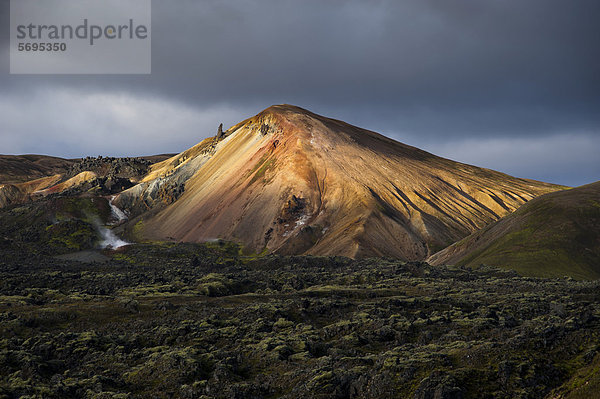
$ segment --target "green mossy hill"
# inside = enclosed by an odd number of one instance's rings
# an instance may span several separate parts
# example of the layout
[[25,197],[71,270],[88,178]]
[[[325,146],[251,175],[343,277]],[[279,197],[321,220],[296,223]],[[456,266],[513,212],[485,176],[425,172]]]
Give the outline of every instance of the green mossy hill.
[[34,202],[0,209],[0,246],[4,251],[4,255],[16,259],[37,254],[53,255],[84,250],[94,248],[99,238],[96,225],[107,223],[111,212],[107,199],[100,197],[66,197],[56,196]]
[[569,276],[578,279],[600,279],[600,181],[576,188],[544,195],[532,200],[510,215],[432,256],[428,261],[433,264],[453,264],[474,267],[484,264],[512,269],[525,276],[549,277]]
[[[586,365],[577,371],[573,377],[559,388],[553,391],[548,397],[562,399],[585,399],[596,398],[600,396],[600,354],[587,353]],[[593,359],[591,362],[590,359],[593,355]]]
[[554,393],[587,395],[586,386],[595,382],[600,351],[600,283],[560,279],[521,278],[513,271],[488,267],[477,270],[430,266],[424,263],[406,263],[393,260],[314,257],[244,256],[236,244],[217,242],[205,244],[141,243],[105,255],[112,257],[102,263],[83,263],[42,256],[15,261],[0,256],[0,398],[308,398],[544,398]]

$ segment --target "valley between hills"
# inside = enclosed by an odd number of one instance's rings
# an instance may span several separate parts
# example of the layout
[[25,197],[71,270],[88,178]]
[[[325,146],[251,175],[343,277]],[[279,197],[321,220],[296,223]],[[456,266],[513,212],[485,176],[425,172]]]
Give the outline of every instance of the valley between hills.
[[0,398],[381,398],[590,398],[600,391],[600,182],[574,188],[525,179],[445,159],[370,131],[290,105],[274,105],[178,154],[123,158],[108,157],[65,159],[38,155],[0,156]]

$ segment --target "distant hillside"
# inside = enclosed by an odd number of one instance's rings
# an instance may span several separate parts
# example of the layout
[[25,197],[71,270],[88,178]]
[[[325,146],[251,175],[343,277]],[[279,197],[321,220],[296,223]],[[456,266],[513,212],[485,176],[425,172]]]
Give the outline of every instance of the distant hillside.
[[550,277],[570,276],[580,279],[593,279],[600,278],[600,182],[590,184],[569,190],[547,194],[537,198],[524,205],[515,212],[430,257],[427,261],[434,265],[449,264],[462,265],[476,267],[482,264],[513,269],[524,275]]
[[[169,158],[174,154],[161,154],[151,156],[122,158],[106,157],[75,159],[71,160],[40,155],[0,155],[0,208],[11,205],[32,201],[51,194],[63,194],[76,195],[91,190],[98,194],[110,194],[121,191],[137,183],[141,177],[146,175],[151,165]],[[38,176],[34,180],[31,176]]]
[[66,159],[56,157],[41,155],[0,155],[0,184],[15,183],[21,183],[40,178],[65,173],[69,167],[80,160]]
[[[24,183],[33,180],[56,175],[64,175],[84,160],[80,159],[66,159],[52,156],[29,154],[31,155],[0,155],[0,184],[9,184]],[[144,160],[153,163],[160,162],[171,157],[176,154],[161,154],[157,155],[135,157],[131,159]]]

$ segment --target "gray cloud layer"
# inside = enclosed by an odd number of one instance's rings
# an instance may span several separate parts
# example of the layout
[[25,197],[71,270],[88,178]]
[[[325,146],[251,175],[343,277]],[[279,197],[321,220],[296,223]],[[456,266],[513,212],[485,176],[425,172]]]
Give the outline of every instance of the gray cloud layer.
[[[103,153],[115,154],[178,151],[213,133],[218,123],[232,124],[274,103],[291,103],[377,131],[444,156],[521,176],[574,185],[600,179],[600,158],[594,155],[600,147],[600,76],[599,72],[600,2],[593,0],[533,0],[529,1],[467,0],[448,2],[429,0],[388,1],[280,0],[153,1],[153,73],[149,76],[8,76],[7,28],[0,51],[2,73],[0,77],[0,153],[40,152],[68,156]],[[8,26],[7,1],[1,0],[0,17],[2,26]]]

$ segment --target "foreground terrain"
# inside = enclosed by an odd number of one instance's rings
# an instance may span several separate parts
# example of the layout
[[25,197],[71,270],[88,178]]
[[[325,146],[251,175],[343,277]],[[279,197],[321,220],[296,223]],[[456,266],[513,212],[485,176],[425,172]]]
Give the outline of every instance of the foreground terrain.
[[258,256],[241,253],[238,246],[220,241],[206,244],[141,243],[113,252],[80,253],[59,258],[5,246],[0,261],[0,398],[381,398],[509,398],[592,397],[599,386],[600,282],[579,282],[568,279],[519,278],[514,272],[487,267],[476,271],[383,259],[350,260],[346,258]]

